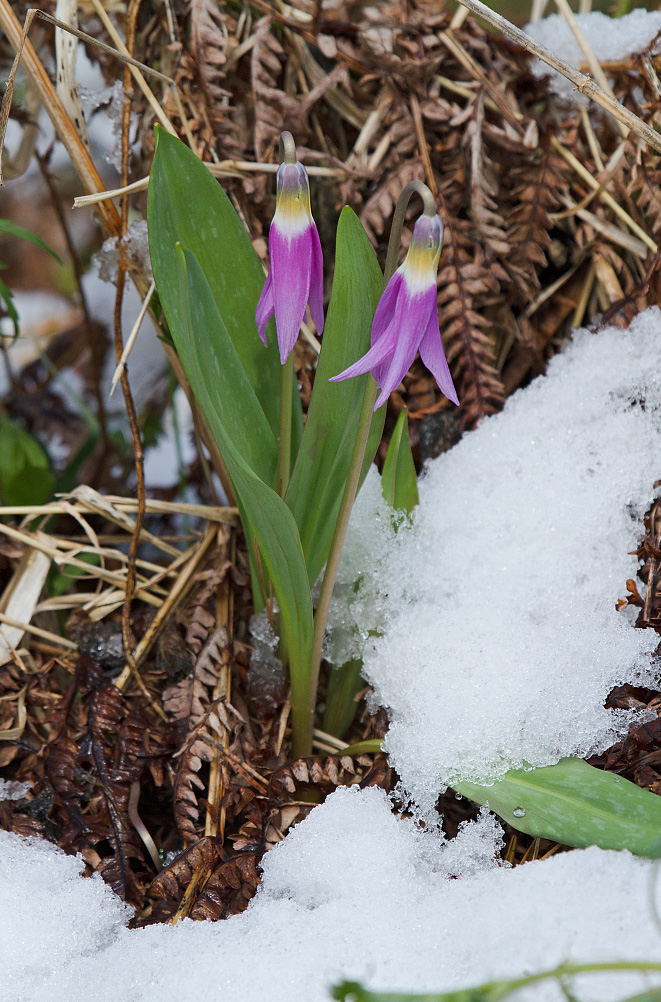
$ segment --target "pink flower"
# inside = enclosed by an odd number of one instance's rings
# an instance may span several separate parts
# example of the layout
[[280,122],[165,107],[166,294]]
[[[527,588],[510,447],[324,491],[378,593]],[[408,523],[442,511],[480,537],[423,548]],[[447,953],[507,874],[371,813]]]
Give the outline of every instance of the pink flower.
[[338,381],[371,372],[381,392],[375,403],[374,410],[384,404],[410,368],[418,351],[425,366],[430,370],[443,394],[455,404],[459,403],[445,356],[439,328],[437,300],[436,276],[442,241],[443,227],[439,216],[421,215],[416,222],[412,240],[405,260],[391,278],[379,301],[372,324],[370,349],[363,357],[330,381]]
[[321,246],[316,226],[310,211],[310,193],[307,173],[304,166],[295,160],[295,154],[288,154],[277,170],[276,210],[269,233],[270,270],[256,308],[256,321],[260,337],[266,346],[266,325],[274,313],[281,362],[283,366],[296,342],[308,303],[312,319],[319,333],[323,331],[324,324],[323,303],[323,266]]

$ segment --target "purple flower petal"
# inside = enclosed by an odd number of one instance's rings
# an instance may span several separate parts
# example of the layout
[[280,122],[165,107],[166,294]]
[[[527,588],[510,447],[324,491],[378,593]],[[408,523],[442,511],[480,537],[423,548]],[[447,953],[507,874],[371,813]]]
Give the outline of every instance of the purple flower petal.
[[366,354],[342,372],[334,377],[330,377],[329,381],[339,381],[363,374],[371,370],[394,352],[394,332],[384,337],[381,337],[377,343],[370,348]]
[[403,279],[401,272],[397,269],[390,279],[380,299],[375,312],[371,330],[371,343],[373,346],[391,324],[395,313],[397,299]]
[[269,272],[264,285],[256,308],[255,317],[259,335],[265,346],[268,346],[266,335],[266,327],[270,319],[274,312],[274,305],[272,289],[272,273]]
[[[379,301],[374,317],[371,330],[371,344],[373,345],[383,336],[387,333],[394,317],[397,299],[403,279],[402,273],[398,269],[391,278]],[[379,387],[387,374],[388,367],[387,359],[373,367],[373,375]]]
[[434,310],[420,345],[420,356],[423,363],[434,377],[442,393],[450,400],[458,406],[459,402],[450,372],[444,351],[438,323],[438,312]]
[[280,233],[275,221],[270,227],[269,242],[273,293],[277,335],[282,365],[286,361],[296,342],[307,304],[310,286],[312,247],[311,227],[291,237]]
[[312,257],[309,296],[308,300],[311,317],[319,334],[323,333],[324,323],[323,300],[323,261],[321,245],[317,229],[313,222],[311,228],[312,250]]
[[431,312],[436,308],[436,292],[435,287],[418,296],[410,297],[406,294],[404,285],[397,299],[395,313],[389,329],[394,332],[394,352],[385,372],[378,372],[381,378],[377,380],[381,393],[375,404],[375,410],[385,402],[390,394],[399,384],[411,366],[416,355],[422,338],[428,325]]

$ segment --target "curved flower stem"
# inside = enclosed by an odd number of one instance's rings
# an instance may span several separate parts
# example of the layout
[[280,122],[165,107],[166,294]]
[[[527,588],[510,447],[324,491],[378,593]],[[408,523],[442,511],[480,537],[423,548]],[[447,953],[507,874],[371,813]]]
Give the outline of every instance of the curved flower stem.
[[281,162],[291,165],[296,163],[296,149],[294,140],[292,134],[286,130],[280,133],[279,153]]
[[[314,619],[314,628],[310,663],[308,711],[304,729],[300,725],[300,721],[294,720],[292,751],[294,757],[302,757],[311,754],[315,710],[322,649],[332,594],[351,512],[357,493],[378,389],[373,377],[368,374],[351,461],[322,583]],[[412,195],[417,192],[423,201],[425,215],[434,216],[436,211],[434,198],[429,188],[420,181],[412,181],[402,190],[395,209],[389,242],[383,286],[384,291],[396,269],[402,229],[405,213]]]
[[401,239],[401,232],[406,211],[411,197],[414,193],[418,193],[423,200],[424,214],[432,219],[436,213],[435,201],[431,191],[423,182],[415,180],[408,183],[401,192],[395,208],[388,247],[384,279],[384,290],[396,269]]
[[285,364],[281,366],[280,433],[279,437],[277,474],[278,494],[284,498],[289,483],[291,464],[291,435],[292,413],[292,385],[294,368],[293,363],[293,352],[291,352]]

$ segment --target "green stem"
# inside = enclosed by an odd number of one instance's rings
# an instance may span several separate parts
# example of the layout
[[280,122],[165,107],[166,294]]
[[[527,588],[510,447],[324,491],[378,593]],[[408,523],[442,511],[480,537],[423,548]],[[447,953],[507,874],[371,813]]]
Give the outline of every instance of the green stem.
[[291,466],[291,441],[292,407],[293,357],[293,351],[281,369],[280,429],[277,474],[278,494],[284,498],[289,482]]
[[[358,1002],[402,1002],[407,999],[411,1002],[447,1002],[451,999],[481,999],[485,1002],[503,1002],[521,989],[542,981],[554,979],[562,983],[563,979],[593,973],[625,972],[629,971],[642,973],[661,972],[661,963],[641,961],[617,961],[579,964],[566,963],[552,969],[514,979],[488,982],[462,991],[446,993],[407,994],[383,992],[373,992],[347,982],[332,989],[333,998],[345,1002],[350,995],[358,999]],[[641,1002],[648,998],[657,998],[658,989],[651,989],[648,991],[630,998],[625,1002]]]
[[[304,721],[292,710],[293,725],[292,750],[294,757],[303,757],[311,754],[317,693],[323,642],[334,585],[353,504],[358,490],[377,392],[377,386],[372,376],[368,374],[350,466],[326,566],[319,598],[314,618],[314,631],[310,658],[309,691],[307,713]],[[415,192],[422,197],[425,215],[433,216],[436,210],[434,198],[428,187],[419,181],[411,181],[401,192],[394,213],[389,242],[383,286],[384,291],[396,268],[402,228],[407,207],[411,197]]]
[[364,395],[350,467],[330,549],[314,620],[314,628],[310,662],[308,706],[304,728],[299,728],[297,719],[293,720],[293,757],[301,757],[311,754],[317,691],[323,642],[333,589],[353,504],[356,496],[376,398],[377,387],[372,377],[368,375],[368,383]]

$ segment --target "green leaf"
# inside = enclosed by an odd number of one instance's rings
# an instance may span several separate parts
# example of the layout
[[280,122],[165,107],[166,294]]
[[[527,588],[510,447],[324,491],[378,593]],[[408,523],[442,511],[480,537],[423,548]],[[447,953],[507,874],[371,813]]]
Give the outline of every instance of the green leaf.
[[[332,997],[339,1002],[499,1002],[520,997],[520,989],[541,982],[552,980],[566,987],[566,979],[579,975],[630,971],[649,972],[659,972],[661,966],[657,962],[633,961],[577,964],[562,964],[555,968],[516,978],[489,982],[475,987],[440,993],[412,993],[372,991],[366,989],[358,983],[345,981],[331,988]],[[628,998],[621,1002],[661,1002],[661,989],[649,989],[644,993]]]
[[384,498],[393,509],[410,514],[419,502],[419,498],[416,472],[411,451],[406,410],[401,410],[389,444],[382,472],[382,489]]
[[542,837],[575,847],[596,845],[604,849],[626,849],[637,854],[653,858],[661,858],[661,797],[640,788],[627,780],[591,766],[578,758],[564,758],[555,766],[528,770],[512,770],[490,787],[463,782],[453,784],[453,788],[462,795],[480,804],[488,803],[489,808],[515,828],[530,835]]
[[45,251],[59,263],[63,264],[57,253],[44,241],[39,237],[30,231],[16,224],[12,221],[8,219],[0,218],[0,233],[7,233],[18,238],[26,240]]
[[363,664],[362,659],[353,659],[338,667],[331,670],[329,677],[322,728],[326,733],[342,738],[351,725],[355,717],[358,707],[355,697],[365,686],[365,682],[361,675]]
[[[365,389],[372,378],[370,374],[336,383],[329,382],[329,377],[339,374],[369,349],[372,319],[381,293],[382,277],[376,258],[363,227],[351,209],[345,206],[340,216],[337,230],[335,271],[332,291],[315,380],[302,441],[286,497],[298,525],[311,584],[316,580],[327,559],[348,471]],[[364,474],[374,458],[385,416],[384,406],[375,416],[366,454]]]
[[12,323],[14,330],[14,338],[18,337],[19,331],[19,318],[15,306],[13,294],[4,282],[0,279],[0,301],[4,303],[5,310]]
[[48,457],[38,441],[22,428],[7,419],[0,421],[0,491],[5,505],[20,505],[41,504],[48,500],[52,494],[54,485],[54,477],[49,468]]
[[[190,321],[194,335],[194,346],[199,365],[196,381],[191,383],[196,394],[200,380],[204,385],[214,414],[214,420],[240,449],[243,459],[259,478],[268,484],[276,482],[277,448],[275,439],[219,312],[201,266],[194,253],[178,248],[178,256],[184,254],[188,285],[183,290],[189,297]],[[174,340],[180,355],[178,331],[173,329]],[[221,441],[217,439],[223,458],[227,461]]]
[[[202,268],[192,253],[178,248],[178,282],[182,305],[181,324],[172,331],[177,349],[206,419],[223,455],[236,495],[249,545],[253,537],[257,539],[265,572],[271,580],[280,606],[280,627],[289,655],[293,713],[296,720],[307,712],[310,656],[313,631],[313,613],[309,585],[297,526],[287,505],[258,473],[254,443],[250,463],[244,459],[246,422],[256,418],[253,413],[256,403],[250,401],[247,388],[243,412],[236,416],[233,403],[228,399],[218,407],[218,397],[224,397],[224,392],[217,393],[217,379],[224,379],[223,388],[229,382],[243,378],[240,360],[230,352],[231,343]],[[224,353],[212,365],[207,340],[199,333],[214,330]],[[266,423],[262,414],[263,429],[259,434],[265,434]],[[265,469],[267,477],[272,474],[272,469]]]
[[[487,985],[482,988],[477,988],[454,991],[446,993],[412,994],[407,993],[373,992],[363,988],[360,984],[353,982],[344,982],[331,989],[333,998],[341,1002],[497,1002],[505,996],[499,986]],[[509,992],[509,981],[506,988]],[[492,989],[497,988],[497,993]]]
[[[255,308],[265,280],[264,272],[249,236],[225,192],[206,167],[186,145],[156,126],[156,150],[150,175],[148,213],[150,253],[157,290],[172,334],[181,327],[183,305],[180,301],[176,247],[177,242],[194,253],[206,277],[232,343],[275,437],[279,434],[281,375],[274,321],[267,328],[269,347],[265,348],[258,336],[255,321]],[[292,456],[296,454],[302,432],[301,402],[296,383],[293,378]],[[256,429],[245,427],[244,439],[256,437]]]

